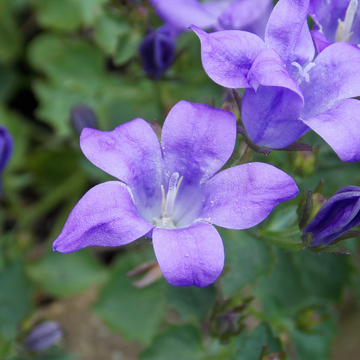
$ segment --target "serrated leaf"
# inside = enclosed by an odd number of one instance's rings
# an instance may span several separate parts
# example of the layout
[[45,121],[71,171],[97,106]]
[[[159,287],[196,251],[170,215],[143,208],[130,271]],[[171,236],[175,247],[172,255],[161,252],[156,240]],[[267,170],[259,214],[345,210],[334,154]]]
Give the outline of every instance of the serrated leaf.
[[55,252],[50,252],[44,255],[38,262],[28,265],[27,271],[30,277],[45,291],[51,295],[61,297],[66,297],[78,294],[90,287],[103,282],[107,279],[108,273],[93,257],[87,249],[72,253],[66,254]]
[[198,319],[198,320],[202,321],[206,316],[212,308],[215,303],[216,297],[216,290],[214,286],[210,286],[203,288],[198,288],[193,286],[189,287],[178,287],[167,285],[166,288],[166,298],[168,307],[173,308],[179,313],[184,320]]
[[252,237],[244,231],[239,231],[219,229],[219,231],[223,240],[225,249],[225,265],[228,270],[222,280],[222,288],[225,296],[232,296],[239,292],[244,287],[249,284],[254,284],[262,278],[269,275],[273,268],[276,259],[273,251],[271,247],[263,243]]
[[111,278],[100,294],[98,303],[95,305],[94,310],[105,322],[110,329],[117,331],[130,340],[137,340],[147,344],[155,334],[159,325],[163,318],[165,309],[164,302],[164,281],[159,281],[140,289],[135,288],[132,284],[133,279],[126,276],[127,272],[140,264],[137,254],[133,252],[124,256],[120,256],[117,264],[113,270]]
[[28,279],[25,277],[23,264],[19,261],[7,267],[0,270],[0,337],[2,337],[6,340],[11,340],[15,339],[18,325],[21,320],[32,308],[31,299],[31,288]]
[[200,336],[198,329],[190,325],[184,325],[186,326],[171,327],[164,333],[155,338],[151,346],[144,350],[139,357],[140,360],[167,360],[171,359],[182,360],[192,360],[203,359],[203,354]]

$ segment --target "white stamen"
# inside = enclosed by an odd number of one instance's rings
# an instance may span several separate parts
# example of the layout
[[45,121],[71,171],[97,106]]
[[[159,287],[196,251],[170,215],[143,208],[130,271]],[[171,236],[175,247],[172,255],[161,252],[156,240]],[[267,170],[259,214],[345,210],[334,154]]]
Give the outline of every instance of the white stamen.
[[174,205],[177,194],[183,177],[179,178],[179,173],[175,171],[170,178],[169,183],[168,191],[165,197],[165,190],[163,185],[161,185],[162,198],[161,207],[161,212],[162,216],[161,219],[157,218],[154,218],[154,224],[159,227],[170,228],[175,228],[175,225],[172,220]]
[[338,27],[336,33],[335,40],[336,42],[341,41],[346,41],[348,42],[353,32],[351,32],[351,28],[354,20],[358,5],[358,0],[351,0],[347,9],[346,12],[344,22],[339,19],[338,20]]
[[317,63],[312,62],[308,63],[303,69],[302,67],[299,63],[295,62],[290,63],[299,70],[299,74],[297,78],[297,84],[299,85],[302,81],[304,78],[306,82],[308,82],[310,81],[310,77],[308,73],[316,64]]

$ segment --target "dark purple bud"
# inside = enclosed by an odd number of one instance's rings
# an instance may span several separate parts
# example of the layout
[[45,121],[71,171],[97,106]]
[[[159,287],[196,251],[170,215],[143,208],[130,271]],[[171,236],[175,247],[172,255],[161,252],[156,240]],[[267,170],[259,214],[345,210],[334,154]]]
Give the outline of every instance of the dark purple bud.
[[2,172],[6,165],[10,157],[12,151],[13,145],[12,137],[11,136],[5,127],[1,126],[0,127],[0,172]]
[[360,224],[360,187],[354,186],[347,186],[336,193],[325,203],[304,230],[303,235],[311,232],[313,239],[309,247],[315,247],[327,245],[331,243],[353,228]]
[[57,343],[63,336],[63,332],[59,324],[53,321],[47,321],[36,326],[26,335],[23,341],[23,345],[27,350],[31,352],[35,352],[44,350]]
[[82,104],[79,104],[72,107],[70,120],[71,124],[75,131],[79,134],[81,134],[81,131],[85,128],[89,128],[98,129],[97,119],[95,114],[91,108],[86,105]]
[[142,41],[139,47],[139,51],[143,66],[144,69],[147,74],[154,79],[159,79],[165,72],[170,66],[173,60],[175,51],[175,42],[173,37],[163,28],[160,28],[156,30],[149,33]]

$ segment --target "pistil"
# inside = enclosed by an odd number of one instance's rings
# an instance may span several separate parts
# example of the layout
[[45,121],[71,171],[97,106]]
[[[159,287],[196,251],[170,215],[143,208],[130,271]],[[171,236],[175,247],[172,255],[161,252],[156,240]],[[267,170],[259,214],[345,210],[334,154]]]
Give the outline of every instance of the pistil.
[[293,62],[290,64],[298,68],[299,72],[299,74],[296,80],[299,86],[304,78],[306,82],[309,82],[310,78],[309,74],[307,73],[317,64],[313,62],[310,62],[303,68],[300,64],[296,62]]

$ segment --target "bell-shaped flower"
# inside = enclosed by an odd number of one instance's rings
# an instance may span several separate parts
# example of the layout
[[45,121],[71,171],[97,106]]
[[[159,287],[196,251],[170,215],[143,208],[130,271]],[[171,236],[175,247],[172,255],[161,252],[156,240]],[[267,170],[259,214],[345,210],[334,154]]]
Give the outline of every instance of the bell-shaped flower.
[[314,28],[312,32],[312,35],[319,52],[334,42],[343,41],[349,42],[355,44],[360,44],[360,8],[358,0],[334,0],[330,1],[326,0],[310,0],[309,12],[314,21]]
[[273,166],[262,163],[250,163],[230,168],[218,173],[234,151],[236,136],[236,119],[232,113],[205,105],[181,101],[171,109],[164,124],[160,143],[155,133],[147,122],[138,118],[107,132],[87,128],[83,130],[80,140],[81,148],[87,158],[95,165],[121,181],[109,181],[91,188],[73,209],[61,233],[54,243],[54,250],[67,253],[92,245],[113,247],[128,244],[143,236],[151,237],[156,257],[163,275],[170,284],[178,286],[195,285],[201,287],[211,284],[221,273],[224,263],[224,253],[222,241],[214,225],[234,229],[244,229],[252,227],[264,220],[278,203],[293,198],[298,192],[297,186],[291,177]]
[[142,62],[143,68],[150,77],[154,79],[159,79],[163,75],[173,62],[175,51],[175,42],[174,38],[170,35],[168,29],[165,27],[161,27],[156,30],[149,32],[140,44],[139,48],[139,52]]
[[341,42],[330,45],[315,57],[315,48],[307,22],[309,0],[280,0],[270,15],[265,34],[265,41],[253,34],[242,31],[222,31],[208,34],[195,26],[191,27],[200,38],[203,67],[211,79],[224,87],[233,88],[245,88],[241,112],[244,126],[252,143],[258,146],[274,149],[281,149],[291,144],[311,129],[320,135],[334,150],[343,161],[360,161],[360,102],[352,98],[360,95],[360,49],[349,43]]
[[311,233],[313,240],[310,245],[310,247],[315,247],[328,245],[356,226],[360,225],[360,187],[354,186],[347,186],[337,192],[321,207],[319,211],[303,231],[303,234]]
[[181,32],[187,30],[188,26],[193,24],[203,29],[210,29],[215,31],[227,29],[241,29],[255,33],[263,38],[266,24],[273,7],[273,0],[216,0],[201,2],[198,0],[151,0],[158,14],[169,28],[172,29],[172,33],[175,37]]

